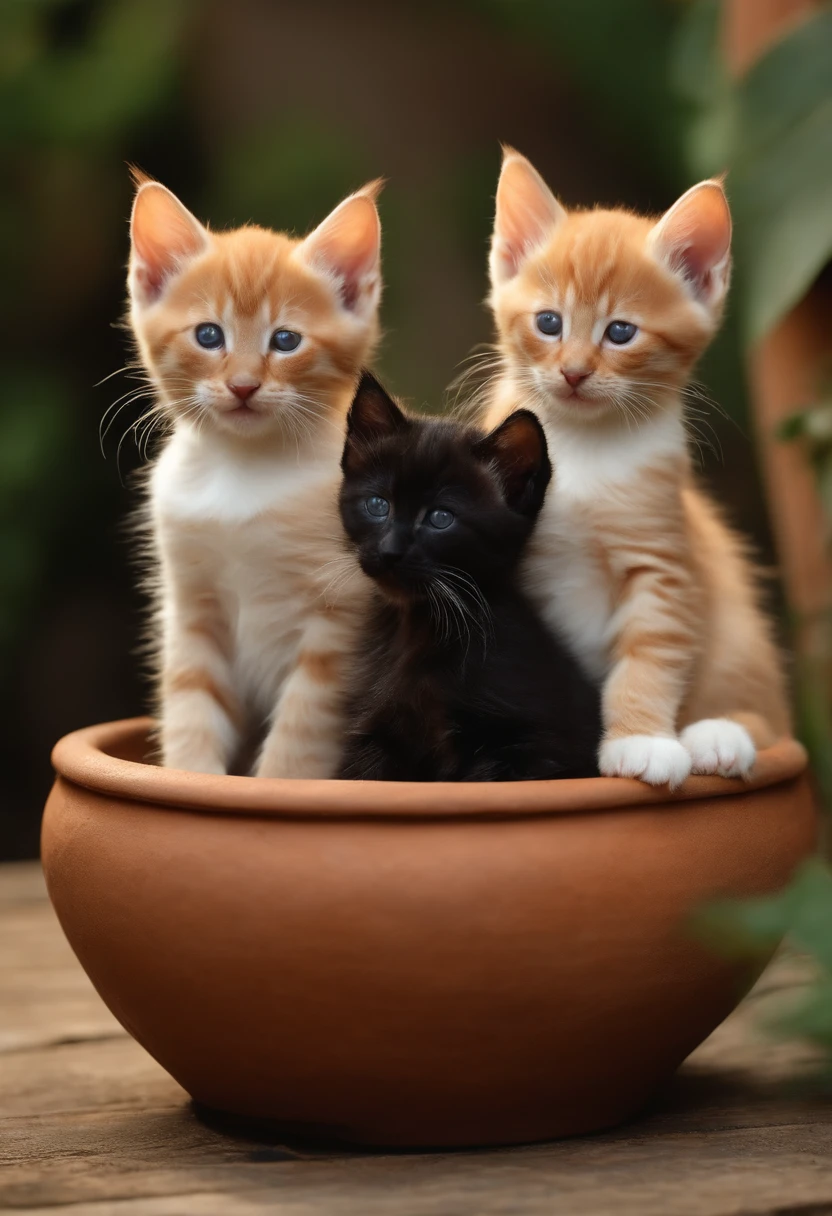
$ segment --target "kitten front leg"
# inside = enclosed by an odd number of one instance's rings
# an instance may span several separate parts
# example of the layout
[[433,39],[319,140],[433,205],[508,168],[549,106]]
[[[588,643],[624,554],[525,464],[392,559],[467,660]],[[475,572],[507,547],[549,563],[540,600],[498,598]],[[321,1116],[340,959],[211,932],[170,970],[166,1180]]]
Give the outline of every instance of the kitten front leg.
[[679,786],[691,772],[691,756],[676,735],[677,719],[697,652],[693,588],[684,571],[646,565],[630,576],[628,597],[619,609],[613,652],[613,665],[603,688],[602,706],[604,734],[599,754],[599,767],[602,775],[635,777],[653,785]]
[[284,683],[255,771],[257,777],[331,778],[339,771],[345,737],[344,684],[346,668],[354,647],[354,617],[344,609],[331,608],[314,616],[304,633],[295,666]]
[[230,640],[225,622],[214,597],[195,595],[182,604],[164,607],[159,719],[162,762],[165,766],[204,773],[225,774],[241,741],[242,711],[232,685],[230,665]]

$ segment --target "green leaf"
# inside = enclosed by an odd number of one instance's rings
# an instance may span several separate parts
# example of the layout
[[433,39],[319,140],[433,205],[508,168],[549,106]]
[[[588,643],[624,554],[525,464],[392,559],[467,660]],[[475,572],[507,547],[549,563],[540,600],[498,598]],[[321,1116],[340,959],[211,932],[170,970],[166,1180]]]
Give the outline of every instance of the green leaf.
[[757,341],[803,296],[832,253],[832,96],[793,126],[762,155],[744,160],[730,176],[728,184],[736,221],[736,249],[746,338],[750,345]]
[[727,899],[712,901],[696,913],[692,919],[692,930],[703,942],[716,952],[730,958],[750,958],[769,955],[785,936],[786,927],[783,906],[775,901],[741,901]]
[[700,180],[721,175],[725,172],[731,161],[731,150],[736,142],[736,127],[735,98],[733,92],[726,92],[723,96],[715,95],[708,106],[703,107],[690,126],[688,134],[688,158],[693,178]]
[[812,954],[832,975],[832,872],[824,862],[817,858],[804,863],[784,895],[788,911],[790,936],[795,943]]
[[792,414],[780,422],[776,429],[776,437],[785,442],[791,442],[806,435],[807,431],[806,419],[809,411],[803,410]]
[[799,1037],[809,1040],[828,1050],[832,1050],[832,976],[822,976],[814,984],[799,1003],[787,1011],[781,1011],[772,1027],[778,1034]]
[[827,808],[832,807],[832,710],[830,706],[827,664],[820,660],[817,654],[797,657],[795,673],[796,705],[798,721],[798,734],[807,748],[822,802]]
[[697,927],[710,943],[725,953],[734,956],[764,952],[772,948],[787,934],[797,945],[814,955],[832,975],[832,871],[820,858],[812,858],[803,863],[796,872],[790,884],[778,894],[743,900],[734,899],[714,901],[700,912],[696,920]]
[[801,865],[786,888],[776,895],[752,899],[715,901],[701,911],[694,925],[705,942],[724,955],[742,958],[769,953],[787,933],[794,944],[814,957],[820,968],[819,976],[794,1006],[779,1011],[775,1019],[769,1022],[768,1029],[780,1035],[803,1038],[816,1044],[832,1055],[832,870],[819,858],[811,858]]
[[832,12],[825,10],[795,28],[750,69],[736,89],[734,165],[728,183],[737,222],[737,255],[746,338],[750,345],[759,340],[805,293],[832,253],[832,46]]
[[738,293],[746,344],[758,342],[805,293],[832,254],[832,48],[832,12],[827,5],[780,40],[736,83],[727,77],[719,39],[720,14],[714,0],[698,0],[683,19],[672,67],[673,86],[697,111],[688,131],[688,159],[698,174],[719,172],[730,166],[728,189],[734,214]]
[[832,402],[824,402],[795,412],[779,423],[776,429],[776,437],[789,442],[799,437],[806,437],[813,445],[824,447],[832,442]]
[[822,107],[829,100],[832,75],[832,10],[825,9],[798,25],[753,65],[742,79],[737,90],[737,118],[741,141],[735,152],[745,160],[764,154],[766,148],[784,136],[787,131],[812,111]]
[[709,105],[715,93],[723,92],[728,83],[727,72],[717,51],[721,26],[721,0],[699,0],[686,6],[672,45],[669,66],[670,85],[679,95],[702,106]]
[[694,177],[701,178],[717,175],[727,168],[735,141],[734,135],[736,124],[734,87],[720,52],[721,14],[722,6],[720,0],[698,0],[685,8],[671,50],[669,73],[671,87],[694,107],[694,114],[689,123],[687,138],[687,159]]

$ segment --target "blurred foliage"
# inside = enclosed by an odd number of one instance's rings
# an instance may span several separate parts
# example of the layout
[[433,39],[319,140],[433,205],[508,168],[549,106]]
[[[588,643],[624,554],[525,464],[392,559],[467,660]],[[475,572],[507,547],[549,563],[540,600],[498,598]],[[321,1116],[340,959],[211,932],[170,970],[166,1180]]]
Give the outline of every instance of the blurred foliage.
[[[789,31],[738,79],[730,75],[719,45],[721,10],[720,0],[696,0],[687,7],[672,60],[672,78],[678,93],[690,103],[692,116],[687,143],[693,176],[711,176],[728,170],[727,186],[734,216],[738,298],[742,331],[749,350],[804,296],[832,256],[832,10],[827,6]],[[814,860],[798,871],[788,889],[776,897],[712,907],[706,915],[710,936],[724,948],[766,950],[785,934],[816,958],[822,974],[803,1004],[780,1021],[777,1030],[812,1040],[828,1051],[832,1076],[832,872],[822,860]],[[799,660],[796,673],[799,731],[809,751],[823,806],[832,813],[832,622],[812,622],[825,641],[816,654]],[[800,442],[814,466],[832,537],[832,396],[819,384],[818,401],[795,415],[782,429],[782,442]]]
[[[717,942],[725,953],[735,957],[767,953],[776,947],[787,932],[796,946],[813,954],[827,971],[832,983],[832,936],[829,932],[829,922],[823,911],[832,896],[832,874],[819,858],[811,858],[799,867],[790,886],[779,894],[751,899],[714,901],[698,918],[698,927],[703,936]],[[827,1033],[832,1046],[832,1008],[830,1008]]]
[[700,0],[690,5],[679,33],[671,74],[678,93],[695,107],[696,115],[689,138],[689,160],[695,176],[713,176],[730,169],[728,185],[734,215],[737,286],[747,344],[755,343],[804,295],[832,253],[832,9],[824,7],[781,39],[738,80],[730,76],[718,49],[721,0]]
[[798,1037],[819,1047],[828,1057],[823,1080],[832,1085],[832,933],[830,929],[830,910],[832,906],[832,870],[818,858],[807,861],[799,868],[788,887],[777,895],[744,900],[726,900],[712,903],[697,919],[697,929],[703,939],[723,954],[737,958],[760,957],[766,959],[785,936],[799,949],[811,955],[817,963],[817,979],[789,1009],[780,1011],[769,1027],[773,1034]]
[[3,106],[0,110],[0,137],[11,143],[45,147],[71,144],[89,153],[96,148],[105,153],[123,131],[166,101],[174,62],[172,52],[181,31],[184,5],[180,0],[113,0],[94,9],[86,38],[71,41],[59,50],[61,10],[72,10],[65,0],[5,0],[0,14],[3,24],[2,57],[0,61]]
[[[822,802],[828,814],[832,817],[832,614],[827,613],[824,619],[813,622],[813,635],[816,640],[810,655],[798,656],[796,674],[799,726],[800,733],[809,751]],[[794,414],[780,427],[780,441],[800,444],[807,458],[812,463],[827,524],[826,544],[832,545],[832,384],[826,383],[821,388],[818,402]],[[828,910],[828,931],[832,938],[832,903]]]
[[[55,276],[65,275],[82,290],[94,277],[95,265],[76,263],[76,254],[84,254],[84,228],[66,242],[65,220],[78,209],[90,226],[110,212],[118,190],[116,174],[123,174],[124,144],[133,130],[168,103],[175,75],[174,49],[187,7],[178,0],[117,0],[87,8],[61,0],[1,0],[0,19],[0,154],[15,188],[4,191],[0,200],[0,274],[15,285],[14,311],[5,319],[5,390],[0,401],[0,662],[7,663],[63,538],[67,502],[73,503],[80,520],[94,516],[100,482],[94,477],[78,482],[76,465],[66,458],[93,438],[79,433],[85,415],[76,394],[77,343],[90,338],[73,330],[73,317],[65,315],[60,281],[55,284],[55,316],[47,301],[51,258]],[[99,257],[116,253],[117,229],[101,240]]]
[[[121,268],[125,255],[125,218],[130,195],[125,166],[149,140],[164,148],[178,135],[180,65],[177,53],[192,10],[190,0],[0,0],[0,144],[5,188],[0,195],[0,276],[13,288],[4,292],[2,326],[4,391],[0,399],[0,671],[6,696],[0,739],[0,856],[30,855],[36,846],[39,807],[48,777],[48,743],[58,722],[64,729],[82,725],[71,708],[97,703],[114,716],[138,708],[136,666],[128,651],[135,600],[119,523],[127,513],[127,496],[113,470],[99,458],[97,431],[104,405],[124,389],[95,393],[94,384],[125,360],[124,338],[108,327],[121,312]],[[108,665],[116,637],[127,642],[123,657]]]
[[[683,99],[668,88],[667,60],[685,7],[665,0],[559,0],[543,4],[532,0],[482,0],[482,6],[491,11],[511,35],[531,45],[557,65],[556,70],[581,88],[582,102],[601,130],[609,132],[626,157],[632,157],[674,189],[686,170],[680,136],[685,108]],[[598,153],[598,146],[587,149],[590,155]],[[555,111],[551,122],[557,123],[560,117]]]

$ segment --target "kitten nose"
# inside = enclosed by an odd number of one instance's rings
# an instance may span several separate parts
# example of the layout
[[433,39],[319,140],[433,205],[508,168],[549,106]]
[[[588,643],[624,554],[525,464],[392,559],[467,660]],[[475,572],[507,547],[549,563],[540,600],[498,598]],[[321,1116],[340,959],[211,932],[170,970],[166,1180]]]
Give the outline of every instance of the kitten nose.
[[230,381],[226,384],[231,393],[241,401],[245,402],[260,388],[260,382],[240,381]]
[[575,388],[587,378],[592,373],[589,371],[576,370],[561,368],[562,374],[567,382],[571,387]]
[[407,550],[407,545],[403,538],[393,534],[383,538],[378,548],[379,557],[384,568],[389,569],[401,561]]

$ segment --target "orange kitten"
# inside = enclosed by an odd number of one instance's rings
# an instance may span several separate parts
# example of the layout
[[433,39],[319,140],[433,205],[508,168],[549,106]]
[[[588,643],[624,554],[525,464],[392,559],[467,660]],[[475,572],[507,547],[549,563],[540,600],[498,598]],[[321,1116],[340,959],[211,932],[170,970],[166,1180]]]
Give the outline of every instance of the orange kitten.
[[486,422],[489,427],[519,406],[536,410],[547,430],[555,473],[526,564],[526,582],[554,629],[568,640],[589,671],[603,681],[604,736],[600,752],[601,772],[677,786],[690,772],[748,776],[759,747],[790,728],[782,665],[758,599],[757,578],[740,542],[694,483],[683,421],[682,392],[697,360],[718,328],[730,274],[731,217],[721,185],[713,180],[693,187],[658,221],[620,210],[566,211],[526,158],[507,148],[500,180],[490,264],[493,306],[502,361]]
[[342,732],[337,693],[341,659],[351,651],[351,631],[364,586],[343,553],[337,503],[345,418],[358,374],[377,342],[380,287],[380,231],[373,184],[346,200],[303,241],[257,227],[211,233],[162,185],[139,177],[131,224],[130,317],[139,350],[172,431],[150,475],[148,504],[157,566],[158,704],[162,758],[165,765],[213,773],[226,773],[250,737],[265,736],[255,770],[259,776],[331,776],[340,756]]

